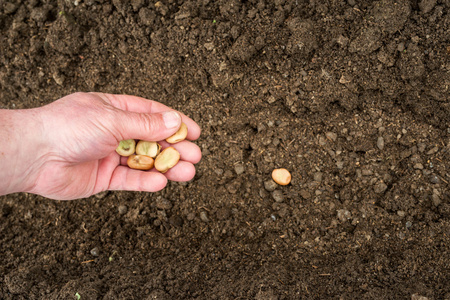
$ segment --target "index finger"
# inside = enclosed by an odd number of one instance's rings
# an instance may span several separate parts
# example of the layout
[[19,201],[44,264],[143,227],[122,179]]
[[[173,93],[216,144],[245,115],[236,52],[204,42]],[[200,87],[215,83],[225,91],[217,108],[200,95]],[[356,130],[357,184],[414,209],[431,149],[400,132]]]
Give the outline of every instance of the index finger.
[[[159,102],[135,96],[127,95],[123,95],[100,93],[95,93],[104,100],[111,104],[113,106],[119,109],[139,113],[157,113],[161,112],[175,110]],[[191,140],[195,140],[199,138],[201,130],[197,123],[193,120],[184,114],[180,112],[182,117],[182,121],[186,124],[188,128],[188,132],[187,139]]]

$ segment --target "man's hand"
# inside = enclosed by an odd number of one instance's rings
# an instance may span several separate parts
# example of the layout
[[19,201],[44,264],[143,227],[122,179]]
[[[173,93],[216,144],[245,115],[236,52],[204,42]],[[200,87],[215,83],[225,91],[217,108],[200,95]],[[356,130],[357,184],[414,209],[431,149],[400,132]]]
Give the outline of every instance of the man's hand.
[[[173,145],[181,153],[181,160],[175,167],[163,174],[156,171],[142,171],[130,169],[126,165],[126,158],[122,158],[114,151],[122,139],[139,139],[151,141],[159,141],[163,148],[169,146],[163,140],[177,131],[183,121],[188,127],[188,140],[196,140],[200,134],[200,128],[194,121],[160,103],[132,96],[94,93],[77,93],[65,97],[48,105],[34,109],[18,111],[1,111],[0,118],[6,122],[0,129],[0,137],[6,138],[11,144],[10,150],[0,151],[0,166],[5,172],[0,180],[5,180],[0,186],[0,194],[15,192],[30,192],[50,198],[64,200],[87,197],[105,190],[125,190],[154,192],[165,188],[167,180],[180,181],[189,181],[195,176],[195,164],[201,160],[201,152],[198,146],[186,140]],[[15,159],[8,159],[11,155]]]

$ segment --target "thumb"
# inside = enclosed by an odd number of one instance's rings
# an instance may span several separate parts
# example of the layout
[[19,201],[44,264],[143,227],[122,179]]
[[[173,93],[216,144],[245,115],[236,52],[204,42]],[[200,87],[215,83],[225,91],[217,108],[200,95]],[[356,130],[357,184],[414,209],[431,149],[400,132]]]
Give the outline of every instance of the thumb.
[[160,141],[174,134],[181,126],[181,114],[175,111],[170,111],[155,113],[138,113],[126,111],[122,111],[120,117],[115,123],[120,126],[117,128],[122,139],[138,139],[150,141]]

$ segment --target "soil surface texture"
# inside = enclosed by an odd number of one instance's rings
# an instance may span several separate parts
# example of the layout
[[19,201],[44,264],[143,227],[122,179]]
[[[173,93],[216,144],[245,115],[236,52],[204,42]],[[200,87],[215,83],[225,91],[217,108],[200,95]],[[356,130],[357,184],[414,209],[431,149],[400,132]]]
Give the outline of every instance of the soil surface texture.
[[[199,141],[203,156],[193,181],[186,183],[171,183],[159,193],[103,192],[88,199],[56,201],[24,193],[0,197],[0,299],[421,299],[450,299],[450,0],[381,0],[377,1],[297,0],[127,0],[0,0],[0,109],[17,109],[41,106],[79,90],[138,95],[164,103],[192,117],[203,128]],[[288,186],[275,185],[270,176],[275,168],[287,168],[293,176]]]

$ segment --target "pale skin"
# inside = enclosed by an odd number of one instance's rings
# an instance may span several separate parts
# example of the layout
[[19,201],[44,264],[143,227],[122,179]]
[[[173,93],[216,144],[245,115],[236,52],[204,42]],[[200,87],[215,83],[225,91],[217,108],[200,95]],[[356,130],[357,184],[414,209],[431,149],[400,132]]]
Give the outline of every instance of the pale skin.
[[[87,197],[106,190],[121,190],[155,192],[164,188],[168,181],[190,181],[195,175],[195,164],[201,160],[201,152],[198,146],[191,142],[200,136],[200,127],[190,118],[158,102],[132,96],[95,93],[74,93],[43,107],[23,110],[0,110],[0,139],[3,145],[0,149],[0,195],[21,192],[35,193],[51,199],[68,200]],[[146,171],[134,170],[127,167],[125,158],[118,155],[115,150],[121,140],[130,139],[161,141],[163,148],[170,146],[163,139],[173,135],[179,128],[183,121],[188,127],[187,140],[171,145],[180,152],[181,160],[177,165],[163,174],[154,170]]]

